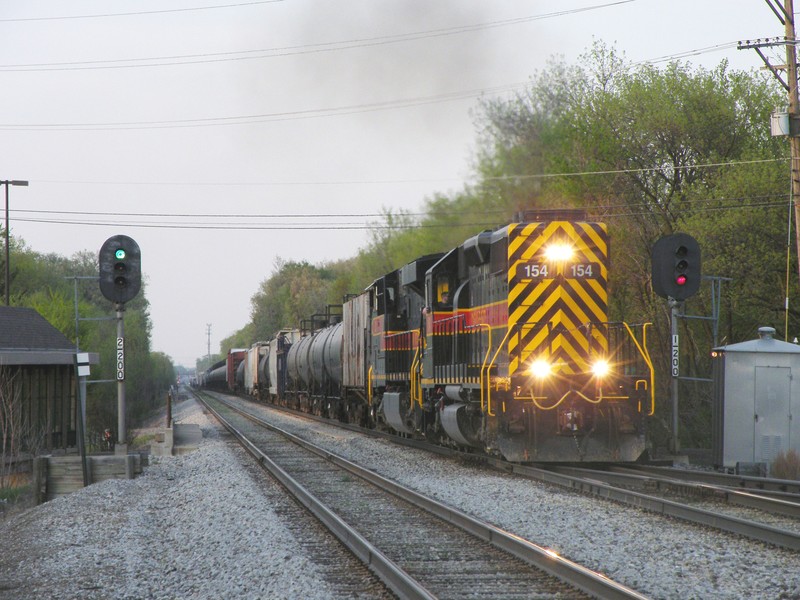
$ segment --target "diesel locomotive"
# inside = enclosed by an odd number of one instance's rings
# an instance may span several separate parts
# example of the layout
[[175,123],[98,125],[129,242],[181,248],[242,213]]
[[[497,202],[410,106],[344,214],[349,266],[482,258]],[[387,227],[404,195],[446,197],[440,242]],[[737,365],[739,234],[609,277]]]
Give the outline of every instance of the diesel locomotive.
[[638,460],[646,449],[646,417],[654,413],[653,367],[647,350],[647,324],[633,326],[608,320],[608,274],[609,236],[604,223],[588,221],[581,211],[522,212],[513,224],[477,234],[446,253],[426,255],[375,280],[366,290],[296,328],[282,330],[272,340],[234,351],[202,376],[205,386],[225,388],[296,409],[464,449],[475,449],[516,462],[626,462]]

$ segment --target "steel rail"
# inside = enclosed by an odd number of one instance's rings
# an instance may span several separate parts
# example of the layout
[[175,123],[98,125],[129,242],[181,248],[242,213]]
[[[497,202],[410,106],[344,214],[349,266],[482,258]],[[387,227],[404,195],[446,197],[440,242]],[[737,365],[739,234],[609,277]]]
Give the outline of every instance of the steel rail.
[[316,517],[360,560],[371,568],[386,586],[402,599],[415,600],[436,600],[433,595],[362,536],[352,527],[327,508],[326,506],[252,443],[247,437],[200,396],[196,396],[203,405],[238,441],[256,460],[258,464],[277,480],[305,507]]
[[448,523],[452,524],[539,569],[599,599],[644,600],[646,596],[601,574],[563,557],[552,551],[492,525],[472,517],[461,511],[415,492],[296,436],[246,411],[241,410],[221,400],[217,400],[253,422],[281,434],[294,443],[380,488],[427,511]]
[[800,503],[790,501],[749,491],[701,482],[683,480],[678,473],[667,475],[651,475],[635,473],[628,473],[615,469],[610,471],[569,467],[555,467],[556,472],[599,480],[611,485],[666,490],[723,501],[731,505],[752,508],[773,514],[786,516],[800,519]]
[[694,471],[686,469],[677,469],[669,467],[645,465],[627,465],[623,467],[613,467],[615,471],[623,472],[627,471],[642,474],[652,474],[720,485],[733,488],[748,489],[756,491],[775,491],[799,495],[800,491],[800,481],[795,480],[773,479],[767,478],[706,471]]
[[501,462],[507,471],[556,485],[641,508],[650,511],[744,536],[752,539],[795,550],[800,550],[800,534],[726,515],[688,506],[675,502],[610,485],[596,479],[561,474],[554,471],[490,459],[501,469]]

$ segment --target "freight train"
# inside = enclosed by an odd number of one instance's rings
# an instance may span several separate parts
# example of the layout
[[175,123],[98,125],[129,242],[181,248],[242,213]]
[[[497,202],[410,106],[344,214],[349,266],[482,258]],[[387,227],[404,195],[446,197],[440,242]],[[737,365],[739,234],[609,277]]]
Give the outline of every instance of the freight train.
[[635,326],[608,320],[608,274],[609,240],[606,224],[588,221],[581,211],[525,211],[512,224],[479,233],[446,253],[425,255],[377,279],[364,291],[295,328],[283,329],[272,339],[245,349],[235,349],[200,376],[201,383],[323,416],[463,449],[472,449],[518,462],[626,462],[639,460],[647,449],[646,418],[654,413],[654,376],[646,341],[648,323]]

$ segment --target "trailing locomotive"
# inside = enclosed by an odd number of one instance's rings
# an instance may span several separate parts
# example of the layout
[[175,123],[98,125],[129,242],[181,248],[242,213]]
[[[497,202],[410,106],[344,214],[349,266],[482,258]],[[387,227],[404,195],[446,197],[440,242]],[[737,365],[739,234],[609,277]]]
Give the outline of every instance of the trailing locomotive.
[[[581,211],[543,211],[520,214],[518,221],[496,230],[481,232],[447,253],[424,256],[374,281],[364,292],[323,315],[317,315],[299,330],[283,330],[276,339],[249,348],[244,364],[265,366],[242,368],[244,382],[228,379],[229,389],[241,389],[258,398],[348,422],[387,429],[403,435],[421,437],[450,446],[479,449],[515,462],[636,461],[646,449],[646,417],[654,412],[653,368],[646,348],[646,327],[608,322],[608,234],[605,224],[587,221]],[[228,358],[228,375],[236,355],[232,350]]]

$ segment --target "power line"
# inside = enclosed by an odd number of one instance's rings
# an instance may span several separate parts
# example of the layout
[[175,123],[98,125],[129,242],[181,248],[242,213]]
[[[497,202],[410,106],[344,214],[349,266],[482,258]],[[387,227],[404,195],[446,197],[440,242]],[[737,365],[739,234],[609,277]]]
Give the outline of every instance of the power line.
[[[520,24],[601,9],[632,2],[637,0],[619,0],[617,1],[588,7],[564,10],[538,15],[532,15],[488,22],[389,35],[304,45],[250,50],[123,59],[42,63],[14,64],[0,65],[0,71],[28,71],[83,70],[133,68],[181,65],[271,58],[333,51],[398,43],[423,39],[455,35]],[[147,13],[122,13],[115,15],[95,15],[98,16],[125,16],[135,14],[151,14]],[[178,12],[179,9],[151,12]],[[46,20],[50,18],[19,20]],[[64,18],[89,18],[85,17],[62,17]],[[240,5],[227,5],[223,7]]]
[[219,181],[215,182],[189,181],[158,181],[146,180],[124,181],[94,180],[63,180],[37,179],[36,184],[74,185],[145,186],[161,187],[170,186],[180,187],[184,186],[191,187],[250,187],[313,186],[371,185],[435,183],[462,181],[462,178],[446,178],[391,179],[361,180],[330,180],[308,181]]
[[705,47],[689,50],[635,62],[634,64],[640,65],[645,64],[653,64],[675,60],[723,50],[732,49],[737,48],[738,41],[733,42],[727,42]]
[[511,175],[485,178],[485,180],[545,179],[554,178],[623,174],[650,173],[664,171],[682,171],[694,169],[723,167],[776,162],[787,162],[792,159],[786,158],[758,159],[739,161],[684,165],[674,166],[674,165],[655,167],[628,169],[617,169],[583,172],[567,172],[548,174],[516,175]]
[[449,92],[441,94],[388,101],[344,106],[339,107],[268,113],[248,115],[152,121],[111,122],[101,123],[60,123],[38,124],[34,123],[20,124],[0,123],[0,130],[11,131],[91,131],[159,129],[251,124],[261,122],[271,122],[345,115],[412,107],[422,105],[476,98],[485,95],[511,91],[527,85],[524,82],[487,88]]
[[[347,223],[333,225],[329,223],[311,224],[294,223],[282,224],[199,224],[127,222],[118,220],[108,221],[86,221],[51,219],[25,218],[16,218],[15,222],[27,222],[66,225],[97,226],[122,226],[134,228],[177,229],[212,230],[237,230],[241,231],[252,230],[353,230],[376,229],[404,229],[427,228],[452,227],[452,224],[442,225],[425,224],[403,225],[398,224],[384,225],[373,223]],[[477,223],[473,226],[480,226],[483,224]]]
[[[230,218],[252,218],[256,217],[273,218],[355,218],[386,217],[385,213],[313,213],[301,214],[283,213],[275,214],[251,213],[243,214],[217,213],[213,214],[209,213],[139,213],[82,211],[54,210],[14,209],[10,212],[17,214],[58,214],[100,216],[149,217],[163,217],[180,218],[184,217],[221,219]],[[431,213],[407,213],[403,212],[393,216],[423,216]]]
[[[16,217],[14,221],[50,224],[88,226],[104,226],[152,229],[195,230],[223,231],[227,230],[238,231],[314,231],[390,230],[434,229],[453,228],[453,222],[435,223],[388,223],[382,224],[374,222],[317,223],[269,223],[255,224],[251,222],[214,224],[144,222],[112,220],[97,221],[35,218]],[[746,208],[778,208],[785,211],[786,205],[785,198],[780,194],[753,197],[710,199],[700,199],[695,202],[728,202],[719,206],[692,206],[697,213],[739,210]],[[643,208],[641,212],[621,203],[621,205],[598,207],[604,211],[603,220],[651,215],[650,211]],[[478,222],[458,223],[459,227],[486,227],[486,220]],[[774,201],[764,200],[769,198],[780,198]],[[618,208],[620,212],[606,212]],[[477,214],[485,215],[488,211],[481,211]],[[459,211],[458,216],[464,216],[465,212]],[[251,215],[256,218],[261,215]]]
[[285,0],[254,0],[252,1],[221,5],[167,9],[144,11],[136,11],[116,13],[103,13],[83,15],[66,15],[43,17],[25,17],[0,19],[0,23],[23,22],[87,19],[121,17],[136,16],[156,14],[188,12],[234,8],[256,5],[282,2]]
[[[17,215],[62,215],[92,217],[125,217],[175,219],[187,218],[198,219],[212,219],[216,221],[230,219],[331,219],[422,218],[426,217],[441,218],[470,215],[505,214],[508,210],[499,208],[497,209],[481,209],[472,211],[458,210],[442,210],[419,212],[375,213],[184,213],[96,211],[50,210],[34,209],[12,209],[11,211],[15,216],[15,220],[24,220]],[[767,200],[775,198],[784,198],[784,194],[766,194],[737,197],[703,198],[685,201],[691,203],[719,201],[732,202]],[[627,203],[603,205],[604,210],[629,207]],[[339,223],[344,225],[353,223]]]
[[[233,181],[202,182],[198,181],[164,181],[142,180],[133,181],[51,180],[37,180],[37,185],[43,183],[59,185],[82,185],[152,186],[157,187],[173,186],[200,187],[219,186],[223,187],[252,186],[257,187],[371,185],[431,183],[461,181],[463,179],[446,178],[414,179],[352,180],[286,181],[253,181],[249,182]],[[717,168],[791,161],[789,157],[694,164],[679,166],[639,168],[633,169],[614,169],[595,171],[567,172],[536,174],[518,174],[484,177],[477,183],[562,178],[624,174],[649,173],[664,171]]]

